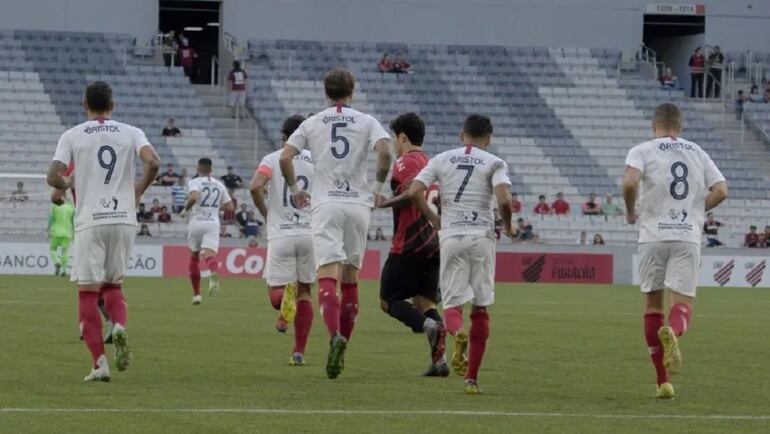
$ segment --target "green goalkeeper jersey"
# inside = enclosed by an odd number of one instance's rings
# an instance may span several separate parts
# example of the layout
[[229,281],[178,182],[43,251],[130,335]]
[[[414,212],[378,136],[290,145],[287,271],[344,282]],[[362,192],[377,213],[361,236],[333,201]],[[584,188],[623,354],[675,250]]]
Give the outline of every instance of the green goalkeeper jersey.
[[61,205],[54,205],[49,216],[49,234],[51,237],[74,238],[74,222],[75,208],[70,202],[66,201]]

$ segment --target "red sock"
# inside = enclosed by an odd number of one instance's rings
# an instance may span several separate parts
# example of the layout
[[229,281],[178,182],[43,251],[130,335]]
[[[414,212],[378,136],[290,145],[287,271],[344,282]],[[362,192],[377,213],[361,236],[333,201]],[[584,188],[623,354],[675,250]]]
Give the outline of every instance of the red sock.
[[293,352],[305,354],[304,353],[308,337],[311,327],[313,319],[313,310],[311,301],[303,299],[297,301],[297,310],[294,322],[295,332],[295,344]]
[[486,344],[489,334],[489,314],[485,311],[481,311],[470,314],[471,326],[469,333],[468,369],[464,379],[477,379],[479,369],[485,352]]
[[674,332],[678,337],[683,335],[686,331],[689,325],[692,312],[691,306],[683,303],[678,303],[671,307],[668,318],[669,324]]
[[271,304],[275,310],[280,310],[281,303],[283,296],[285,287],[282,286],[278,287],[269,287],[269,297]]
[[193,290],[194,296],[200,295],[200,284],[201,278],[200,273],[199,258],[191,258],[189,265],[189,274]]
[[340,304],[336,290],[337,280],[333,278],[319,278],[319,307],[330,336],[334,335],[340,331]]
[[358,283],[341,283],[341,295],[340,328],[341,333],[349,342],[355,325],[355,321],[359,310],[358,293]]
[[211,256],[206,259],[206,263],[208,268],[211,273],[219,273],[219,263],[217,259],[215,257]]
[[645,338],[649,351],[651,360],[656,371],[657,380],[657,386],[669,381],[668,374],[663,364],[663,352],[662,345],[658,336],[658,330],[662,327],[664,322],[662,313],[648,313],[644,315],[644,332]]
[[463,323],[463,311],[462,307],[453,307],[444,310],[444,323],[447,331],[450,335],[455,336],[462,327]]
[[97,367],[96,362],[99,357],[105,353],[102,337],[102,323],[98,308],[99,293],[81,290],[79,292],[79,316],[80,326],[84,341],[91,353],[95,369]]
[[103,284],[100,291],[102,297],[104,301],[106,311],[113,324],[119,324],[126,328],[127,324],[127,305],[121,289],[121,285],[117,284]]

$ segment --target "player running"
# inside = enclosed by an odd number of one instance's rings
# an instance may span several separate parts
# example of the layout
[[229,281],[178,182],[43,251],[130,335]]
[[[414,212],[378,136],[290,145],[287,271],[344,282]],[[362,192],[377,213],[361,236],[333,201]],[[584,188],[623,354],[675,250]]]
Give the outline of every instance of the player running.
[[[286,322],[295,321],[295,345],[289,364],[293,366],[305,366],[304,353],[313,318],[313,311],[311,299],[311,287],[316,278],[316,273],[313,255],[309,208],[297,208],[292,199],[285,181],[280,175],[279,158],[282,151],[278,150],[264,157],[252,179],[250,189],[254,204],[266,219],[268,244],[265,274],[272,306],[281,312],[276,328],[285,327]],[[295,174],[303,190],[310,189],[313,173],[313,166],[310,151],[304,150],[294,157]],[[281,131],[285,142],[304,120],[302,116],[294,115],[284,121]],[[268,197],[267,203],[264,196],[266,188]]]
[[[495,249],[494,216],[492,202],[495,197],[506,235],[513,237],[511,197],[509,191],[511,183],[507,174],[507,165],[502,159],[487,152],[493,131],[493,127],[488,117],[472,113],[465,121],[461,139],[466,146],[441,153],[432,159],[413,181],[409,191],[421,212],[436,227],[440,227],[440,283],[446,328],[455,338],[452,366],[457,374],[465,376],[465,392],[469,394],[481,393],[477,380],[489,332],[489,315],[486,307],[494,303],[495,270]],[[442,216],[438,216],[428,205],[425,196],[426,188],[438,182]],[[471,326],[468,336],[462,331],[463,317],[463,305],[472,303]],[[470,347],[466,356],[468,341]]]
[[[377,152],[377,169],[374,193],[379,194],[387,177],[391,159],[389,151],[389,135],[375,118],[350,107],[355,83],[353,75],[349,71],[337,68],[328,72],[324,79],[325,92],[332,105],[304,121],[285,143],[280,158],[280,166],[296,206],[301,208],[309,205],[311,194],[300,188],[295,172],[294,158],[304,149],[310,149],[314,163],[311,218],[314,257],[318,272],[320,310],[331,338],[326,370],[330,379],[338,378],[344,366],[344,353],[353,330],[358,308],[358,274],[363,262],[374,194],[368,185],[366,163],[371,148]],[[341,307],[337,292],[337,278],[341,280]]]
[[66,191],[58,203],[54,203],[49,216],[48,229],[50,240],[50,255],[55,268],[55,276],[66,276],[69,259],[69,247],[74,236],[74,223],[75,209],[73,205],[66,197]]
[[212,161],[208,158],[202,158],[198,160],[197,169],[198,177],[189,181],[187,188],[189,192],[184,212],[189,213],[188,230],[188,245],[191,252],[189,270],[193,293],[192,305],[197,305],[201,304],[200,283],[201,278],[200,261],[204,262],[210,271],[209,284],[209,295],[213,296],[219,293],[219,263],[216,257],[218,251],[220,226],[219,212],[221,208],[227,212],[234,212],[234,205],[226,188],[218,178],[211,177],[212,169]]
[[[88,120],[64,133],[59,139],[54,158],[47,175],[48,184],[59,191],[72,187],[72,179],[63,175],[72,159],[78,171],[74,183],[81,199],[76,204],[72,281],[77,283],[79,291],[79,314],[84,340],[92,355],[93,368],[84,381],[110,381],[110,374],[101,334],[102,325],[98,307],[100,293],[104,300],[106,309],[113,322],[113,342],[116,354],[116,364],[119,371],[127,369],[131,360],[126,331],[127,306],[122,291],[122,284],[136,233],[136,204],[143,193],[154,180],[159,168],[159,157],[143,132],[135,127],[109,119],[113,109],[112,89],[108,84],[98,81],[86,86],[84,106]],[[142,179],[135,186],[134,153],[138,154],[144,165]]]
[[[431,350],[431,363],[424,376],[446,376],[450,373],[444,356],[446,331],[437,309],[439,272],[439,245],[437,232],[412,202],[408,190],[414,178],[428,163],[429,157],[421,150],[426,128],[423,121],[416,113],[407,113],[399,116],[389,124],[394,136],[398,158],[393,165],[391,183],[393,195],[390,199],[376,196],[378,208],[393,208],[394,232],[390,253],[382,271],[380,291],[380,304],[383,311],[412,329],[416,333],[426,333]],[[437,190],[429,188],[428,192]]]
[[[634,147],[628,152],[623,187],[629,225],[640,221],[639,248],[639,271],[641,290],[645,295],[644,335],[657,376],[657,398],[672,398],[676,395],[668,374],[677,374],[681,367],[681,357],[678,340],[685,332],[690,322],[700,266],[700,246],[706,211],[713,209],[727,197],[727,187],[725,179],[708,154],[696,144],[678,137],[682,126],[682,116],[678,106],[666,102],[655,109],[653,121],[654,139]],[[668,326],[664,326],[664,291],[666,287],[670,292],[670,308],[668,316]],[[635,209],[637,197],[640,201],[639,214]]]

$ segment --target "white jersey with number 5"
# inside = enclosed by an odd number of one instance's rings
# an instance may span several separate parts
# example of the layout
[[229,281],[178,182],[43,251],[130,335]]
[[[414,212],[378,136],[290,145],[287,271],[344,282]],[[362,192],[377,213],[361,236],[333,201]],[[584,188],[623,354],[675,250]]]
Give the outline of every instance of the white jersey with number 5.
[[75,230],[79,231],[92,226],[115,224],[123,224],[136,225],[135,182],[134,158],[144,146],[151,146],[144,133],[139,129],[126,124],[107,119],[95,119],[81,123],[62,134],[56,148],[54,159],[67,165],[74,160],[76,170],[75,177],[75,190],[78,196],[76,207]]
[[189,219],[189,224],[198,223],[210,223],[219,226],[220,222],[219,217],[219,209],[222,204],[230,202],[231,200],[226,188],[218,179],[207,176],[201,176],[188,181],[188,190],[190,193],[194,191],[199,193],[198,199],[192,207]]
[[337,202],[354,203],[373,206],[373,196],[367,181],[367,159],[369,152],[379,140],[391,137],[375,118],[343,105],[338,105],[326,109],[306,119],[286,142],[299,150],[310,149],[315,168],[311,197],[312,208],[328,202]]
[[[309,237],[312,233],[310,223],[311,214],[309,208],[299,208],[295,207],[285,180],[281,174],[279,163],[280,151],[276,151],[264,157],[257,170],[269,179],[268,190],[268,200],[267,204],[268,212],[267,220],[268,224],[267,233],[268,240],[285,237],[305,235]],[[303,150],[294,159],[294,167],[298,185],[301,189],[310,190],[313,178],[313,162],[309,150]]]
[[705,198],[713,185],[725,179],[708,154],[695,143],[679,138],[664,137],[652,140],[636,146],[630,150],[626,159],[626,165],[641,170],[642,180],[639,209],[640,234],[639,243],[658,241],[682,241],[700,244],[705,217]]
[[494,216],[492,204],[494,199],[494,187],[503,184],[511,184],[509,177],[507,164],[501,158],[478,148],[469,145],[460,148],[444,152],[432,158],[415,179],[428,186],[438,183],[441,208],[441,229],[439,233],[441,239],[456,235],[480,235],[494,238]]

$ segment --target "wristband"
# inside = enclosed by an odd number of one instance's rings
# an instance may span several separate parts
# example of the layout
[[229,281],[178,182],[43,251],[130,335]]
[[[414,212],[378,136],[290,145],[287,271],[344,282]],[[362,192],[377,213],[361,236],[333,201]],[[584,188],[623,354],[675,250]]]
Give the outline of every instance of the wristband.
[[295,184],[289,187],[291,193],[294,194],[298,193],[300,190],[296,183]]
[[384,183],[382,182],[375,182],[374,187],[374,193],[379,195],[382,191],[384,186]]

